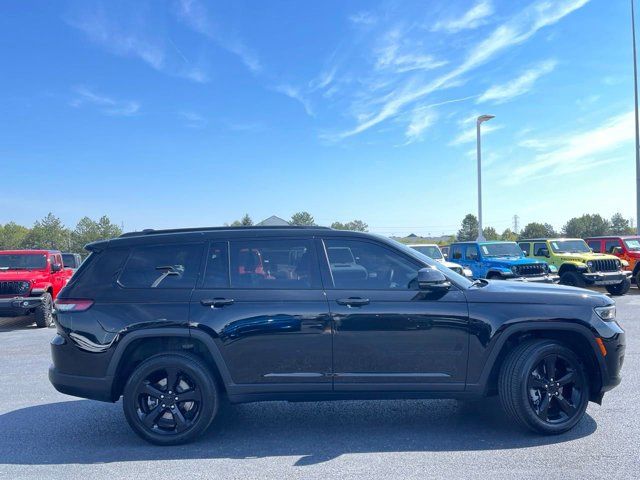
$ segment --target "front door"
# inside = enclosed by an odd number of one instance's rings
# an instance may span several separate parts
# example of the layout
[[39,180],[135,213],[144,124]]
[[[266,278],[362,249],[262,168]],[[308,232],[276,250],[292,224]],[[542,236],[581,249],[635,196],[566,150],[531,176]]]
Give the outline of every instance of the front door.
[[205,332],[214,338],[233,383],[229,393],[247,393],[313,391],[331,391],[331,321],[326,298],[322,289],[317,258],[313,239],[295,238],[252,237],[220,242],[215,241],[210,244],[203,278],[192,296],[190,318],[191,327]]
[[387,245],[366,239],[336,237],[324,239],[323,245],[324,254],[325,284],[334,326],[333,352],[334,385],[335,391],[411,391],[464,389],[468,351],[468,310],[464,294],[454,286],[446,293],[436,295],[418,290],[416,277],[419,269],[423,267],[417,260]]

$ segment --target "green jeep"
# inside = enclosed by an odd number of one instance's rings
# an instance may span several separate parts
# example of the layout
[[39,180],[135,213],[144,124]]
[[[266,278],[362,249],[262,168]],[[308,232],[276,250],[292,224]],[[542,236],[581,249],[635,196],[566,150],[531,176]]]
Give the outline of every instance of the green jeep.
[[558,238],[540,239],[525,239],[518,242],[525,255],[539,259],[557,267],[560,278],[560,284],[578,287],[593,286],[604,286],[611,295],[624,295],[629,289],[631,284],[629,272],[623,270],[623,264],[616,256],[605,254],[594,253],[583,239]]

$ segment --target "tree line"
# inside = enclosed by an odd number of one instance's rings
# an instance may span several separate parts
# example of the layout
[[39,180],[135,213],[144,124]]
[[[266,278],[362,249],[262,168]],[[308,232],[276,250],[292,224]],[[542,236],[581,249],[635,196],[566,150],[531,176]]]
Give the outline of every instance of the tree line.
[[[582,238],[607,235],[627,235],[634,234],[635,230],[631,227],[630,222],[619,213],[615,213],[610,219],[605,218],[598,214],[585,214],[579,217],[575,217],[566,222],[560,231],[556,231],[553,226],[548,223],[532,222],[526,225],[522,231],[517,234],[508,228],[500,234],[492,227],[487,227],[482,230],[486,240],[501,240],[514,241],[519,239],[549,237],[569,237]],[[476,240],[478,233],[478,221],[476,216],[472,214],[467,214],[462,221],[460,230],[457,232],[456,239],[460,241]]]
[[106,215],[94,220],[86,216],[81,219],[73,229],[66,227],[60,219],[51,213],[37,221],[29,228],[14,222],[10,222],[0,226],[0,250],[21,249],[49,249],[83,254],[87,253],[83,246],[94,241],[117,237],[122,234],[122,229],[111,221]]

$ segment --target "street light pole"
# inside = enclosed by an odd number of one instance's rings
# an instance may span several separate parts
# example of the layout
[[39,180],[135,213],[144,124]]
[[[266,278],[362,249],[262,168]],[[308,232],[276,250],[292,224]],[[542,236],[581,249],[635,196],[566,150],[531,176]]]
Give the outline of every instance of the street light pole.
[[476,240],[479,242],[485,241],[483,232],[482,211],[482,197],[481,162],[481,124],[486,121],[490,120],[495,117],[492,115],[482,115],[477,118],[477,170],[478,192],[478,235]]
[[635,35],[634,0],[631,0],[632,39],[633,43],[633,56],[634,78],[634,89],[635,111],[635,147],[636,169],[636,222],[637,234],[640,235],[640,136],[638,116],[638,97],[637,74],[636,42]]

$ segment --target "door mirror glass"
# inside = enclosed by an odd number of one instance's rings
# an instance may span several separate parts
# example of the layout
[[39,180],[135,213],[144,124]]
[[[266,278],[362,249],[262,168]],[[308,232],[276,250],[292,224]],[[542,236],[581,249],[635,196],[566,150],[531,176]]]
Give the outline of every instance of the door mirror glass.
[[58,272],[62,270],[62,265],[58,263],[55,263],[51,265],[51,271],[55,273],[56,272]]
[[528,257],[529,255],[529,254],[527,250],[522,250],[524,255],[524,256]]
[[623,253],[622,248],[620,247],[615,247],[612,249],[612,253],[616,255],[619,255]]
[[423,268],[418,271],[418,285],[421,290],[440,291],[448,290],[451,286],[451,284],[442,272],[434,268]]

